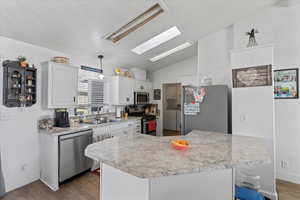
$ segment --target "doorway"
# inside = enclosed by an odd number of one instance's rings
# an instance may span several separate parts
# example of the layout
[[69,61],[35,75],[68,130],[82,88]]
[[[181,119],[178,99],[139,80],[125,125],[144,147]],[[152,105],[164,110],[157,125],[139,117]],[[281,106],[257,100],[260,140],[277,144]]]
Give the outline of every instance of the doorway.
[[181,89],[182,85],[179,83],[172,83],[170,84],[163,84],[163,136],[176,136],[180,135],[181,123]]

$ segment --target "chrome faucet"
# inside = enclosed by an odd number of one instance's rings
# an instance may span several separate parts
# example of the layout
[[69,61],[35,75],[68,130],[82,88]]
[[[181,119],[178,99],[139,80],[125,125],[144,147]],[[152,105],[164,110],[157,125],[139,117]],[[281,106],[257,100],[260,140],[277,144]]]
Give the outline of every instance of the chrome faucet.
[[96,121],[97,124],[101,123],[101,113],[100,112],[102,108],[102,106],[98,106],[97,109],[97,113],[95,117]]

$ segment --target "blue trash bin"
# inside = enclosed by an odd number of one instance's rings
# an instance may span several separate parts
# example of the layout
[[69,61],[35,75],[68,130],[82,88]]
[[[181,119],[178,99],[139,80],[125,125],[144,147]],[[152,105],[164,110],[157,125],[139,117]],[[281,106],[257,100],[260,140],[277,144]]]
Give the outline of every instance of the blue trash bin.
[[249,189],[244,187],[236,186],[235,189],[235,197],[236,199],[245,200],[265,200],[265,198],[258,192],[254,190]]

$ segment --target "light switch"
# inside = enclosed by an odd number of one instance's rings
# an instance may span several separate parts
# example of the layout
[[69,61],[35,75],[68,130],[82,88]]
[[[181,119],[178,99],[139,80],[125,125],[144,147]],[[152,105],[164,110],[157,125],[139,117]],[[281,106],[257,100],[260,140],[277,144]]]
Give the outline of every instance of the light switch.
[[240,115],[240,121],[242,122],[246,121],[246,116],[244,115]]

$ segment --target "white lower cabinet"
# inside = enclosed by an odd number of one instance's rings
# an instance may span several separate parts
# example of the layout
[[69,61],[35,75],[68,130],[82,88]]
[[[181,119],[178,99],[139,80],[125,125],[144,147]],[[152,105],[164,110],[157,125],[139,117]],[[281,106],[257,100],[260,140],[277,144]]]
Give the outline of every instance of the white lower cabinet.
[[133,120],[131,121],[118,123],[118,124],[109,125],[107,126],[97,127],[93,129],[93,138],[94,142],[97,142],[114,137],[118,137],[122,136],[140,134],[141,132],[141,120]]
[[130,122],[127,122],[116,125],[111,125],[110,127],[111,135],[114,137],[124,136],[131,135],[131,136],[137,134],[137,129],[136,122],[134,121]]
[[[234,195],[234,175],[232,169],[223,169],[207,172],[186,174],[170,176],[165,176],[153,178],[140,178],[112,167],[105,164],[102,164],[100,187],[100,199],[104,200],[179,200],[185,199],[192,200],[232,200]],[[217,193],[213,191],[217,189]]]

